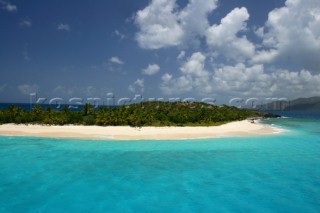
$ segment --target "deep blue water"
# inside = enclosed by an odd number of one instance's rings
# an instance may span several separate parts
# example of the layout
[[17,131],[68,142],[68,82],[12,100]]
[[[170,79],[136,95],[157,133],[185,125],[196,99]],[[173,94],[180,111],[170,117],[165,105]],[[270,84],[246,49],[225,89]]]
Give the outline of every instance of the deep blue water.
[[320,212],[320,112],[286,112],[287,118],[271,119],[264,122],[287,129],[287,133],[264,137],[207,139],[195,140],[161,141],[93,141],[52,139],[25,137],[0,137],[0,212],[140,212],[256,212]]
[[[80,111],[83,109],[84,103],[82,105],[78,104],[80,105],[62,104],[57,103],[55,104],[41,104],[39,105],[43,108],[41,109],[47,109],[49,108],[55,110],[62,110],[65,108],[63,107],[68,107],[70,111]],[[11,106],[16,106],[20,108],[25,110],[29,110],[33,109],[36,105],[35,103],[29,104],[31,103],[0,103],[0,110],[9,108]],[[118,106],[112,105],[93,105],[94,108],[97,109],[101,107],[104,108],[113,108]]]
[[[16,106],[20,108],[25,110],[29,110],[33,109],[36,104],[32,103],[0,103],[0,109],[6,109],[10,107],[11,106]],[[64,106],[70,107],[68,106],[70,105],[62,104],[42,104],[40,105],[43,109],[52,108],[50,109],[60,110],[58,109],[62,110]],[[74,105],[73,109],[71,106],[71,108],[72,110],[77,111],[82,109],[82,106],[80,105]]]

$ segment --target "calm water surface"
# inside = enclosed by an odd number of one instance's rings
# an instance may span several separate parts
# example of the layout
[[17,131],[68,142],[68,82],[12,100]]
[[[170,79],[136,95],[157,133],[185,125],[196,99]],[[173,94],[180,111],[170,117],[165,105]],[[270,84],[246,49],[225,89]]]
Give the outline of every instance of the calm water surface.
[[320,212],[320,112],[290,112],[285,114],[287,118],[267,120],[263,122],[287,129],[286,133],[266,137],[232,138],[168,141],[93,141],[52,139],[25,137],[0,137],[0,212],[140,212],[272,212]]

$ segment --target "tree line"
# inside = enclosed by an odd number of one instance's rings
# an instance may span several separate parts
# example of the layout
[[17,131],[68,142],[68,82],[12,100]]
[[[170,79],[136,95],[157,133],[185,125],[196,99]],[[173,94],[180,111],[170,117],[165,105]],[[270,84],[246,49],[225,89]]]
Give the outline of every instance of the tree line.
[[158,102],[144,102],[130,105],[111,108],[105,108],[101,107],[96,109],[88,103],[84,105],[82,111],[72,111],[66,106],[61,110],[54,110],[50,108],[44,109],[38,104],[31,110],[25,110],[13,105],[5,109],[0,110],[0,124],[10,123],[23,124],[65,125],[67,124],[82,125],[118,126],[132,126],[136,127],[147,126],[209,126],[218,125],[232,121],[242,120],[253,117],[259,117],[264,115],[256,111],[229,106],[217,106],[199,102]]

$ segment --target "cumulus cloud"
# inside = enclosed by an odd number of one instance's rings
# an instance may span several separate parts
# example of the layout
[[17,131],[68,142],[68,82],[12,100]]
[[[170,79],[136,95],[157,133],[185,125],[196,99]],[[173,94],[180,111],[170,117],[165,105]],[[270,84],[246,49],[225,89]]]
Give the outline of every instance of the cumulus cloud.
[[175,77],[171,74],[167,73],[162,76],[162,81],[160,88],[163,93],[168,95],[189,93],[202,94],[216,94],[232,96],[262,97],[277,96],[292,98],[317,95],[320,88],[320,74],[314,76],[309,70],[291,71],[283,69],[276,69],[271,72],[261,64],[257,64],[248,66],[243,63],[237,63],[234,65],[230,65],[220,64],[210,71],[205,68],[205,62],[206,58],[202,53],[198,52],[192,55],[180,68],[179,75]]
[[250,67],[246,67],[243,63],[239,63],[233,66],[229,65],[224,65],[215,70],[212,77],[212,85],[214,85],[214,91],[221,93],[228,93],[233,95],[248,96],[258,96],[271,95],[269,88],[273,85],[269,75],[264,72],[264,65],[255,65]]
[[164,83],[167,83],[171,81],[169,80],[171,80],[173,76],[171,74],[167,73],[165,73],[161,78]]
[[112,63],[121,65],[125,63],[119,58],[114,56],[115,57],[112,57],[108,60]]
[[144,91],[145,86],[144,83],[144,79],[140,79],[138,78],[133,84],[129,85],[128,90],[133,93],[145,92]]
[[[219,23],[209,23],[208,17],[217,7],[217,0],[189,0],[184,8],[179,7],[176,0],[152,0],[147,7],[137,12],[134,18],[139,30],[136,35],[136,39],[140,47],[147,49],[157,49],[171,47],[177,47],[181,50],[186,50],[190,47],[196,47],[197,52],[202,45],[208,45],[204,48],[207,53],[195,52],[190,57],[186,57],[186,52],[181,51],[177,57],[180,66],[178,72],[166,73],[162,75],[160,89],[165,94],[181,94],[185,93],[235,95],[244,96],[279,96],[294,97],[318,95],[320,80],[319,70],[320,64],[320,6],[318,0],[286,0],[284,6],[271,11],[266,22],[263,26],[247,27],[250,15],[246,7],[235,8],[223,17]],[[262,42],[253,42],[246,36],[251,29]],[[211,62],[210,70],[205,67]],[[207,56],[213,56],[208,60]]]
[[160,70],[160,66],[157,64],[149,64],[148,67],[142,70],[142,74],[149,75],[153,75],[159,72]]
[[138,11],[135,17],[135,21],[140,30],[136,35],[136,39],[140,47],[148,49],[157,49],[167,47],[178,46],[183,44],[187,41],[196,41],[196,37],[203,35],[208,25],[207,15],[216,8],[216,0],[190,0],[188,5],[184,9],[180,10],[176,4],[176,0],[152,0],[148,6],[142,10]]
[[268,63],[278,61],[290,61],[290,63],[295,63],[306,69],[309,69],[315,71],[320,71],[320,62],[319,58],[320,52],[320,6],[318,0],[287,0],[284,7],[278,8],[271,11],[268,16],[268,19],[264,27],[258,30],[258,34],[263,38],[263,47],[253,59],[253,63]]
[[178,60],[180,60],[184,58],[186,53],[184,52],[186,51],[181,51],[177,57]]
[[11,3],[4,0],[0,0],[0,4],[2,9],[5,10],[7,10],[9,12],[16,12],[17,10],[17,6],[12,4]]
[[201,77],[202,76],[207,76],[208,74],[208,72],[204,69],[206,57],[202,53],[198,52],[194,53],[193,54],[188,60],[185,64],[184,63],[180,69],[183,74],[197,76]]
[[186,76],[182,76],[175,78],[174,78],[169,74],[167,73],[162,76],[163,83],[160,86],[161,91],[166,95],[178,94],[182,94],[188,92],[190,92],[193,88],[193,84],[192,79],[191,79]]
[[30,84],[22,84],[24,85],[20,85],[19,84],[18,89],[21,93],[21,94],[26,95],[30,95],[32,93],[37,93],[39,89],[39,86],[36,84],[28,85]]
[[289,98],[293,98],[317,95],[317,92],[320,88],[320,75],[313,75],[309,72],[311,71],[303,70],[296,72],[278,69],[273,72],[267,72],[263,65],[256,65],[248,67],[241,63],[234,66],[225,66],[215,71],[212,82],[215,86],[215,91],[228,94],[242,96],[257,96],[259,97],[278,96]]
[[252,57],[251,62],[251,63],[255,64],[256,63],[270,63],[274,61],[279,56],[279,52],[275,49],[271,49],[267,50],[260,50],[256,51],[256,54]]
[[242,61],[253,56],[255,52],[255,48],[254,44],[249,41],[245,35],[239,36],[238,34],[246,30],[246,23],[249,18],[249,14],[246,8],[242,7],[243,8],[236,8],[234,9],[222,19],[220,25],[214,25],[207,29],[206,33],[206,37],[207,43],[216,53],[216,54],[225,56],[228,59],[233,59],[237,61]]
[[179,45],[184,33],[181,27],[178,22],[177,15],[174,11],[176,7],[175,0],[153,0],[147,7],[142,10],[138,11],[136,15],[135,20],[140,29],[136,36],[136,40],[138,41],[140,47],[148,49],[158,49],[164,47],[175,46]]
[[[212,89],[209,84],[209,72],[205,68],[205,64],[206,56],[199,52],[195,52],[197,53],[193,53],[191,57],[187,59],[187,60],[180,68],[180,76],[174,79],[173,76],[167,73],[162,76],[162,83],[160,86],[160,88],[164,94],[179,94],[192,91],[192,90],[196,90],[197,92],[204,93],[208,92]],[[206,91],[201,91],[204,89]]]
[[61,23],[57,25],[57,30],[62,31],[70,32],[71,30],[71,29],[69,25],[70,24],[65,24]]
[[[179,46],[184,48],[188,46],[199,47],[202,41],[205,37],[207,44],[214,53],[215,56],[220,55],[225,57],[229,60],[243,61],[253,56],[255,52],[255,45],[246,38],[244,34],[247,30],[246,24],[250,16],[246,8],[235,8],[221,20],[221,24],[215,24],[211,26],[208,20],[208,15],[214,11],[217,7],[217,0],[190,0],[186,7],[180,9],[176,4],[176,0],[152,0],[150,4],[145,8],[137,12],[135,19],[136,23],[139,27],[139,31],[136,35],[136,39],[140,47],[148,49],[156,49],[168,47]],[[184,54],[183,50],[178,58],[179,59],[183,58]]]
[[188,4],[184,9],[180,11],[179,16],[179,21],[184,32],[184,40],[183,42],[188,44],[193,43],[191,44],[199,45],[200,40],[199,42],[198,38],[204,36],[207,29],[209,27],[208,16],[213,10],[217,8],[217,0],[190,0]]

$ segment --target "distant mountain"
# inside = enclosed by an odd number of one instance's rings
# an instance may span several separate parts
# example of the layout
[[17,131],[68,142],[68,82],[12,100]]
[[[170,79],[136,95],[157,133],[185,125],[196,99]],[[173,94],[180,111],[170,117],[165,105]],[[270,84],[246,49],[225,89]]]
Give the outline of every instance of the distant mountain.
[[273,110],[320,110],[320,97],[311,97],[309,98],[300,98],[288,101],[276,101],[260,106],[262,109]]
[[296,99],[292,101],[290,101],[289,106],[284,109],[297,110],[320,110],[320,97],[312,97],[310,98],[302,98]]

